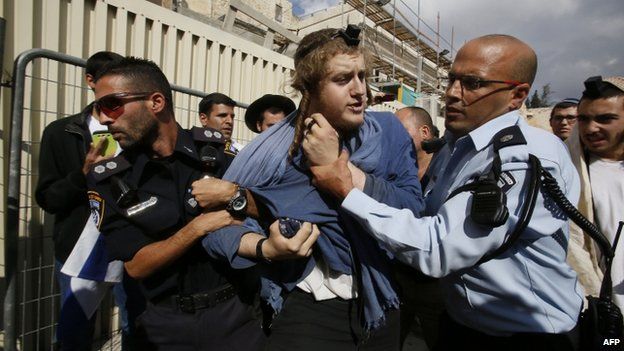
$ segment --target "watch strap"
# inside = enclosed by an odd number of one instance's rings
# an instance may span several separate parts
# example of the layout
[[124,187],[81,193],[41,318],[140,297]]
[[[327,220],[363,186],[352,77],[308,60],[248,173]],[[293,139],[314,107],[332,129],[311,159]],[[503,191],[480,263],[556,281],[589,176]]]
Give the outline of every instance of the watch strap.
[[256,259],[260,261],[263,261],[268,263],[272,262],[269,259],[264,256],[262,249],[262,244],[269,238],[263,238],[259,240],[256,245]]

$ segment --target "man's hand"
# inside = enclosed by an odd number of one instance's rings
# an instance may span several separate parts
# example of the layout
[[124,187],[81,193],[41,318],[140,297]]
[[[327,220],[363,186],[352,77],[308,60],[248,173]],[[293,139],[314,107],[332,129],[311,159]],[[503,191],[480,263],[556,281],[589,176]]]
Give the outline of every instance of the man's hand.
[[90,144],[90,148],[85,157],[85,160],[82,169],[83,174],[86,176],[89,172],[94,164],[105,159],[112,157],[113,156],[103,156],[102,153],[105,150],[108,140],[104,138],[99,141],[97,145],[95,145],[92,143]]
[[339,136],[335,129],[328,122],[323,115],[316,113],[303,120],[306,127],[304,134],[304,138],[302,145],[304,153],[308,160],[310,166],[320,166],[330,164],[338,158],[340,150]]
[[124,263],[124,267],[130,276],[136,279],[144,279],[150,276],[164,267],[171,264],[186,253],[195,243],[209,232],[216,230],[229,225],[237,223],[226,210],[218,211],[204,213],[196,217],[173,235],[163,240],[151,243],[141,248],[134,256],[131,260]]
[[192,183],[192,194],[200,206],[205,209],[222,208],[227,205],[236,192],[237,188],[236,184],[216,178],[203,178]]
[[240,224],[241,222],[235,220],[228,211],[224,210],[219,210],[221,211],[205,212],[196,217],[188,224],[191,228],[193,234],[199,238],[205,235],[210,232],[217,230],[229,225],[236,224]]
[[320,235],[320,231],[317,226],[308,222],[304,222],[298,232],[291,238],[287,238],[282,235],[279,229],[279,222],[277,219],[269,228],[270,234],[268,239],[263,243],[262,250],[264,256],[270,260],[281,260],[308,257],[312,254],[312,247]]
[[351,172],[348,163],[349,156],[347,150],[342,150],[339,158],[334,162],[330,164],[322,166],[314,166],[310,167],[313,178],[312,183],[321,191],[332,195],[340,200],[344,199],[354,186]]

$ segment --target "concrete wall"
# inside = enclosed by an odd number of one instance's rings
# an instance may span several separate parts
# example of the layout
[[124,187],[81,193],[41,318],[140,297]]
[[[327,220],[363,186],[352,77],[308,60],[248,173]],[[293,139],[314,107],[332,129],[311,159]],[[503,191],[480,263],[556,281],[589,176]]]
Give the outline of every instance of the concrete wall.
[[536,108],[526,109],[525,115],[527,118],[529,124],[536,127],[552,132],[552,129],[549,122],[550,114],[552,107],[545,107],[541,108]]
[[[280,22],[283,26],[288,28],[299,20],[292,14],[292,4],[287,0],[245,0],[244,3],[253,8],[267,17],[277,21],[276,16],[276,6],[281,6],[282,10],[282,21]],[[179,6],[205,16],[212,19],[221,19],[228,12],[229,6],[229,0],[186,0],[180,2]],[[244,14],[238,13],[237,19],[260,27],[266,30],[265,26]]]

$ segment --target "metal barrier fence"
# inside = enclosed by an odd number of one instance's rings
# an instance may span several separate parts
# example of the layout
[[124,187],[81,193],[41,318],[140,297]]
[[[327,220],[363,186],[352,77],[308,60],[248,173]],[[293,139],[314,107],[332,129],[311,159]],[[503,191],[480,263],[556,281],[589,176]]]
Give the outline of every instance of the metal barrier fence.
[[[7,211],[5,237],[5,262],[6,292],[4,304],[4,349],[8,351],[17,350],[49,350],[53,347],[55,327],[59,309],[59,294],[54,272],[54,258],[52,237],[53,217],[45,213],[36,203],[33,196],[39,173],[38,160],[41,136],[46,125],[53,121],[79,112],[90,100],[89,91],[84,81],[84,70],[85,60],[45,49],[32,49],[20,54],[15,61],[12,98]],[[94,343],[100,349],[119,349],[118,326],[117,317],[114,311],[110,293],[101,306],[95,333],[101,338]],[[198,123],[197,108],[199,101],[206,93],[172,84],[176,119],[185,128]],[[245,128],[240,116],[235,123],[235,128]],[[247,104],[237,103],[238,108],[246,108]]]

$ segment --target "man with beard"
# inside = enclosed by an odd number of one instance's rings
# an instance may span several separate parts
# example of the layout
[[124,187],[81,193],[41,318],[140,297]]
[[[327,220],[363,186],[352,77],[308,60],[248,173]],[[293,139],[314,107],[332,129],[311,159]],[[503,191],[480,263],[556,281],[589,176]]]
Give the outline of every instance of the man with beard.
[[[215,158],[223,157],[224,139],[204,134],[201,128],[193,132],[182,129],[175,120],[169,83],[163,73],[153,62],[134,58],[126,58],[106,67],[96,79],[96,98],[94,105],[102,123],[108,126],[109,131],[124,150],[119,156],[94,164],[89,175],[91,206],[99,210],[99,228],[105,239],[108,259],[124,261],[124,268],[130,276],[139,280],[148,303],[146,310],[138,319],[137,328],[144,332],[149,343],[144,349],[189,350],[259,350],[264,342],[260,326],[244,293],[237,286],[237,274],[226,266],[209,258],[198,241],[208,232],[232,223],[232,216],[225,210],[203,214],[190,193],[190,184],[207,171],[203,158],[206,151]],[[219,175],[222,170],[208,169],[214,175]]]
[[[243,188],[247,198],[265,209],[258,221],[266,227],[277,217],[281,223],[273,223],[269,229],[280,228],[282,234],[273,232],[267,237],[257,233],[258,227],[229,227],[205,237],[204,244],[211,256],[226,260],[236,269],[259,263],[262,274],[262,297],[274,313],[267,348],[271,350],[399,350],[399,301],[392,278],[389,254],[369,237],[360,235],[365,230],[329,198],[319,193],[310,181],[311,168],[330,163],[338,157],[342,147],[352,154],[348,163],[358,188],[380,201],[416,214],[422,210],[422,199],[412,141],[398,120],[390,113],[365,113],[368,97],[366,62],[363,48],[359,44],[359,28],[350,25],[347,29],[325,29],[309,34],[302,39],[295,55],[295,69],[292,86],[303,95],[298,111],[262,133],[241,151],[224,177],[228,182],[212,179],[202,180],[194,184],[193,192],[201,205],[207,207],[222,207],[233,194]],[[311,235],[309,240],[288,239],[293,226],[298,220],[317,224],[321,234]],[[322,141],[329,137],[334,143],[329,150]],[[313,232],[308,225],[304,223],[301,227]],[[217,195],[209,189],[222,189]],[[303,257],[299,259],[281,260],[290,257]]]
[[[540,193],[531,171],[537,169],[536,161],[552,175],[570,202],[575,203],[579,195],[579,179],[565,147],[553,134],[528,126],[518,112],[529,91],[537,70],[537,56],[528,45],[514,37],[506,35],[488,35],[469,41],[459,51],[449,72],[446,93],[445,145],[434,157],[429,168],[431,179],[425,191],[425,216],[418,218],[409,212],[381,204],[355,187],[349,168],[343,158],[326,166],[313,168],[314,180],[318,187],[342,202],[341,206],[366,226],[368,232],[402,261],[430,276],[439,277],[445,297],[446,314],[441,323],[437,350],[457,350],[474,344],[481,350],[578,350],[577,322],[583,303],[583,296],[575,273],[566,263],[568,232],[567,219],[551,198]],[[510,246],[502,246],[509,240]]]
[[[581,177],[582,189],[579,205],[580,212],[597,225],[613,245],[619,221],[624,220],[622,213],[624,197],[624,76],[605,77],[597,76],[589,78],[585,81],[585,89],[578,107],[578,123],[566,142],[576,168]],[[568,259],[570,263],[577,271],[587,294],[598,296],[602,275],[599,265],[600,254],[589,236],[575,224],[571,224],[570,234],[571,238]],[[611,277],[613,286],[613,300],[620,310],[624,310],[624,245],[620,237],[612,263]]]

